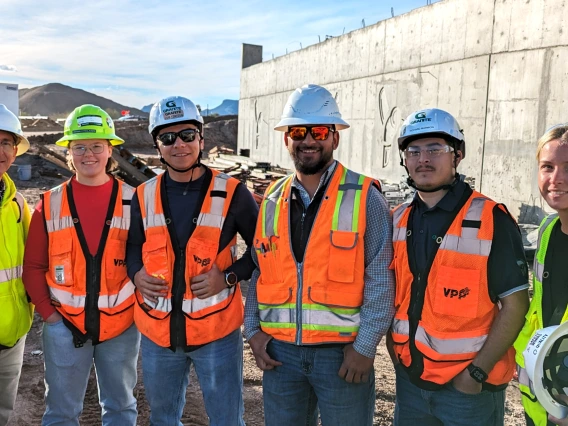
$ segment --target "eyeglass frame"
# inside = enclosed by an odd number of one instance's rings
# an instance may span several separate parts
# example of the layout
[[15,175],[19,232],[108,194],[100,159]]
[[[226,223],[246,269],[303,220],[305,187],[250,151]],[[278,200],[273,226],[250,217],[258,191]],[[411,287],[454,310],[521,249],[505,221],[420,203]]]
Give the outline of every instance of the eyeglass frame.
[[[437,145],[428,146],[424,149],[417,147],[413,147],[409,146],[403,151],[406,159],[419,159],[423,152],[427,158],[436,158],[441,156],[447,153],[455,152],[455,148],[454,148],[449,145]],[[442,151],[438,153],[432,153],[432,151]],[[409,151],[410,148],[419,148],[413,150]],[[408,155],[409,153],[414,155]]]
[[[0,147],[6,152],[16,149],[18,144],[17,137],[8,132],[5,132],[13,136],[12,137],[11,140],[7,138],[0,140]],[[10,149],[6,149],[7,146],[10,146]],[[3,143],[7,140],[8,144]]]
[[[104,152],[104,148],[109,146],[107,142],[107,145],[99,142],[91,145],[81,145],[81,144],[70,147],[69,148],[71,151],[73,155],[80,157],[84,156],[87,152],[87,150],[91,151],[94,155],[100,154]],[[92,148],[96,146],[100,146],[103,148],[99,151],[101,152],[97,152]],[[82,153],[78,153],[76,152],[76,148],[82,148],[83,152]]]

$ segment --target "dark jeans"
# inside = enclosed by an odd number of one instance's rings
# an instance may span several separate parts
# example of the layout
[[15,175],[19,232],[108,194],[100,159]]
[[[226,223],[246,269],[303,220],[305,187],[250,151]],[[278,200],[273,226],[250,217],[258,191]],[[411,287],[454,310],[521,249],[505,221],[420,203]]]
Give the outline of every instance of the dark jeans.
[[394,420],[394,426],[504,426],[504,410],[505,390],[497,392],[483,391],[478,394],[466,394],[459,391],[450,383],[440,390],[434,391],[423,390],[411,383],[405,371],[398,367],[396,375],[396,402]]

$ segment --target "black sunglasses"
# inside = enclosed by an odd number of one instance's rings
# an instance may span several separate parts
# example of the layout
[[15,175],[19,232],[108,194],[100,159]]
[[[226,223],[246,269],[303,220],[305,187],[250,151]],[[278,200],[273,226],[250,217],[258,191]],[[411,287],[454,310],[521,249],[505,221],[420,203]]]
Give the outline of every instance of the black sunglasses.
[[169,132],[158,135],[157,138],[164,146],[170,146],[174,144],[178,137],[185,143],[189,143],[195,141],[196,137],[200,132],[196,129],[186,129],[179,132]]

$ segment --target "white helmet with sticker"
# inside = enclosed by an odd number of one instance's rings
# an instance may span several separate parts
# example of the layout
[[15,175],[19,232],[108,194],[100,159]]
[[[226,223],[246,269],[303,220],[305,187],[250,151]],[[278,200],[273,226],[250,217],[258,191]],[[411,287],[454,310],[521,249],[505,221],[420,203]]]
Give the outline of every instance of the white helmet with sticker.
[[199,111],[194,103],[189,99],[179,96],[173,96],[161,100],[154,104],[150,112],[148,132],[154,136],[162,127],[185,122],[195,122],[201,131],[204,121]]

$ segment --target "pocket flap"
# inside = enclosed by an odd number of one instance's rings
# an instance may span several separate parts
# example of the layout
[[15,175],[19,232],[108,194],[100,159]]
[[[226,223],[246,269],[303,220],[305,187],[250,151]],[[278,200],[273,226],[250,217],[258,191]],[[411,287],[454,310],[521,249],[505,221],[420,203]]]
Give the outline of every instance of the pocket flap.
[[352,249],[356,246],[358,239],[358,232],[342,231],[334,231],[330,231],[330,236],[331,244],[335,247],[339,249],[348,250]]
[[143,244],[143,251],[145,252],[149,252],[166,248],[167,244],[167,242],[165,238],[158,238],[156,235],[155,237],[148,240]]
[[72,239],[71,237],[69,238],[56,238],[56,239],[52,241],[51,248],[51,253],[55,255],[57,255],[71,252],[72,250],[73,242],[72,244]]

